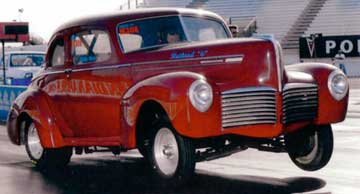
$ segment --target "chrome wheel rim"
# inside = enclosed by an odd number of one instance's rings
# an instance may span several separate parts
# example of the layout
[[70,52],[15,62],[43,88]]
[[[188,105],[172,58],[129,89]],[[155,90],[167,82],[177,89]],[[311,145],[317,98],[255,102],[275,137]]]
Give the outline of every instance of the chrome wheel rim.
[[297,161],[303,164],[307,164],[312,162],[316,157],[318,151],[319,145],[318,140],[318,136],[317,131],[314,135],[309,137],[310,139],[310,143],[313,144],[311,150],[307,155],[296,158]]
[[154,154],[154,158],[158,169],[164,174],[167,176],[171,175],[175,173],[177,169],[179,160],[179,156],[178,145],[175,137],[173,133],[170,129],[166,128],[161,128],[157,133],[155,137],[153,150]]
[[34,159],[39,160],[41,157],[43,153],[43,149],[44,150],[41,144],[39,136],[36,128],[34,124],[32,123],[29,127],[27,137],[28,149],[31,155]]

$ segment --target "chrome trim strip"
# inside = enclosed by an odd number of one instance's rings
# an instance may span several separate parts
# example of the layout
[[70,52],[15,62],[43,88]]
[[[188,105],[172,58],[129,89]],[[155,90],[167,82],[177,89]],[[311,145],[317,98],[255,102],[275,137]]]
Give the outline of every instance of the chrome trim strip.
[[227,115],[223,115],[222,118],[226,122],[229,120],[227,119],[232,119],[249,117],[257,117],[261,118],[267,116],[269,116],[274,117],[276,113],[275,114],[275,110],[274,112],[254,112],[246,113],[242,113]]
[[[245,105],[247,106],[243,105],[239,106],[226,107],[222,107],[222,111],[224,112],[237,110],[242,109],[255,109],[259,108],[259,107],[259,104],[252,104],[250,105]],[[272,109],[276,110],[276,104],[274,103],[270,104],[270,103],[268,104],[264,104],[260,105],[261,106],[260,108],[274,108]],[[276,100],[275,97],[274,100]]]
[[222,126],[224,131],[224,128],[238,127],[246,125],[261,124],[272,124],[276,123],[276,120],[253,120],[255,121],[250,121],[236,122],[224,124]]
[[217,63],[222,63],[225,61],[221,59],[217,59],[219,60],[210,60],[200,61],[201,64]]
[[83,68],[76,69],[72,68],[67,68],[63,70],[48,72],[41,73],[40,75],[49,75],[63,73],[67,73],[64,71],[69,71],[67,70],[71,69],[71,72],[68,72],[71,74],[73,72],[92,71],[90,70],[99,70],[114,69],[122,67],[128,67],[132,65],[130,64],[122,64],[118,65],[104,66],[97,67]]
[[276,120],[275,114],[273,114],[269,116],[249,116],[240,118],[224,119],[222,123],[224,125],[235,122],[239,122],[252,121],[256,121],[260,120],[263,121],[267,121],[272,120],[270,121]]
[[284,93],[286,90],[293,89],[303,89],[301,88],[311,89],[311,87],[316,87],[317,90],[317,84],[307,83],[288,83],[287,85],[286,83],[283,89]]
[[[227,103],[242,102],[251,100],[252,102],[253,100],[260,101],[272,99],[271,100],[274,98],[275,94],[270,94],[270,93],[266,95],[261,95],[261,94],[257,96],[247,96],[229,95],[225,96],[227,97],[222,97],[222,102]],[[244,99],[239,99],[239,98],[243,98]]]
[[224,103],[222,107],[224,108],[228,107],[237,106],[245,105],[249,105],[249,101],[251,101],[253,104],[266,103],[272,104],[274,99],[274,96],[271,96],[265,97],[260,96],[256,98],[245,98],[241,97],[241,99],[231,100],[222,100],[223,104]]
[[264,87],[251,87],[239,88],[235,89],[222,92],[221,93],[225,95],[228,94],[240,93],[247,92],[259,92],[268,91],[273,92],[277,91],[275,89],[271,87],[266,87],[266,86]]
[[37,78],[39,76],[46,75],[50,75],[55,74],[64,73],[64,70],[62,70],[58,71],[46,72],[45,72],[38,75]]
[[225,116],[235,114],[244,114],[248,113],[263,112],[272,112],[276,113],[276,110],[272,108],[274,107],[268,108],[263,107],[261,108],[256,108],[256,110],[248,109],[234,110],[230,111],[222,112],[222,116]]
[[85,71],[100,70],[114,69],[124,67],[128,67],[132,65],[130,64],[122,64],[118,65],[104,66],[94,67],[86,68],[72,69],[72,72],[80,72]]
[[[169,70],[179,69],[188,68],[203,67],[208,66],[212,66],[222,64],[220,63],[201,63],[200,61],[200,64],[196,64],[180,65],[169,65],[161,67],[153,68],[155,67],[143,67],[135,69],[134,71],[139,72],[148,71],[152,71]],[[230,62],[229,64],[231,64]]]
[[221,98],[222,98],[223,101],[229,101],[228,98],[239,97],[248,97],[265,96],[272,96],[276,95],[272,92],[274,91],[262,91],[262,92],[246,93],[241,93],[227,94],[223,94]]
[[282,71],[282,67],[281,69],[282,64],[280,63],[282,63],[281,58],[281,52],[279,48],[280,46],[278,42],[274,39],[268,39],[273,45],[275,51],[276,57],[277,68],[278,82],[278,89],[280,93],[282,90],[282,80],[283,78],[281,73]]
[[135,72],[154,71],[169,70],[180,69],[192,67],[192,68],[196,67],[200,67],[216,65],[217,64],[205,64],[203,65],[199,64],[193,65],[192,64],[188,65],[176,66],[177,65],[171,66],[158,67],[156,68],[152,67],[142,68],[144,67],[140,68],[134,69]]
[[168,63],[173,62],[171,63],[180,62],[192,61],[199,60],[209,60],[218,59],[231,58],[235,58],[244,57],[244,55],[242,54],[238,54],[234,55],[222,55],[218,56],[202,57],[190,58],[186,59],[182,59],[164,60],[159,60],[155,61],[141,62],[131,64],[133,65],[140,65],[155,64]]
[[[298,110],[296,109],[303,108],[317,108],[318,106],[318,105],[317,101],[313,101],[315,100],[312,101],[308,103],[307,102],[297,103],[293,103],[293,105],[288,105],[283,107],[283,111]],[[300,112],[302,113],[297,113],[300,114],[308,114],[305,112],[306,113],[302,112]],[[286,117],[286,116],[287,115],[283,116]],[[294,114],[293,112],[292,114]]]
[[225,59],[225,63],[231,63],[240,62],[241,63],[243,61],[244,57],[243,56],[241,57],[227,58]]

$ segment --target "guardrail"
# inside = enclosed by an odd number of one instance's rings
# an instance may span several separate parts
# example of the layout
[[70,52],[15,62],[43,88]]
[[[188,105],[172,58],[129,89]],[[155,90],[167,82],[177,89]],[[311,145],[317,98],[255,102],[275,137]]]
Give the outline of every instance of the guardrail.
[[4,85],[0,85],[0,119],[1,121],[5,121],[7,118],[8,113],[12,104],[16,98],[18,96],[24,91],[26,90],[27,86],[16,86]]

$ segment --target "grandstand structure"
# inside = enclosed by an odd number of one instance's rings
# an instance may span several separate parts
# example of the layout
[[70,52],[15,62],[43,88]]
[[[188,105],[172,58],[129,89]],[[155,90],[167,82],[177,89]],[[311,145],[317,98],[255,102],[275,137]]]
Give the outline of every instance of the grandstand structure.
[[[320,33],[324,36],[333,35],[360,35],[360,0],[265,0],[172,0],[144,0],[143,7],[184,7],[209,10],[219,14],[229,23],[237,25],[242,29],[248,26],[250,22],[256,22],[256,29],[255,34],[271,34],[281,43],[284,49],[285,60],[288,64],[300,61],[299,54],[299,37],[306,36],[316,33]],[[350,76],[360,76],[360,52],[358,57],[349,57],[341,63],[345,63]],[[318,61],[332,63],[331,58],[325,59],[315,59]],[[302,60],[307,62],[307,59]]]

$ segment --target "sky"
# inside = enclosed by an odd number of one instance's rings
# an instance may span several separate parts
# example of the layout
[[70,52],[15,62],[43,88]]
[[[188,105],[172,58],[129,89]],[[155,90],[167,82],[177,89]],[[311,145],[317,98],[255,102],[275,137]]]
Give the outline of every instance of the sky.
[[[119,10],[120,6],[127,7],[127,0],[0,0],[0,22],[10,22],[14,20],[26,22],[29,22],[29,32],[40,36],[48,41],[54,31],[62,24],[70,20],[93,14],[110,12],[115,10]],[[19,13],[18,9],[23,9],[23,14]]]

